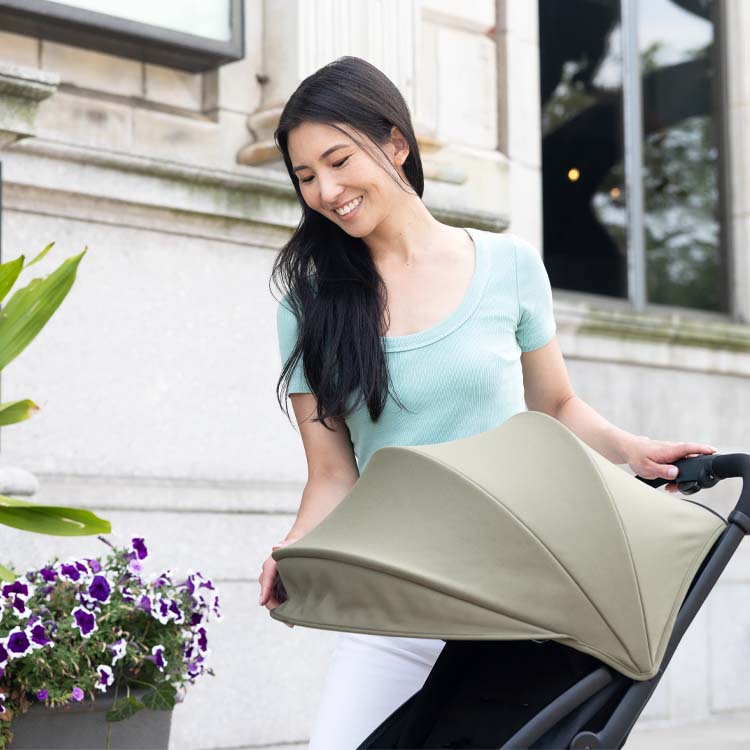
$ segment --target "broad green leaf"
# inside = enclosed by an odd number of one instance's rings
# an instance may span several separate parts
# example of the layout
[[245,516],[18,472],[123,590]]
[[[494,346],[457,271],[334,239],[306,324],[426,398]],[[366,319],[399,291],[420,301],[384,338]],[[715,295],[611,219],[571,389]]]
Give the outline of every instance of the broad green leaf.
[[55,242],[53,241],[46,246],[39,254],[23,267],[27,268],[42,259],[50,250],[54,246]]
[[120,698],[114,703],[112,708],[106,713],[106,718],[108,722],[120,721],[130,717],[146,706],[133,696]]
[[4,581],[11,582],[15,581],[19,576],[12,570],[4,566],[0,565],[0,580]]
[[23,267],[24,256],[22,255],[16,259],[0,264],[0,302],[3,300],[17,279]]
[[177,692],[175,688],[172,684],[164,682],[160,684],[155,688],[148,691],[142,697],[142,701],[145,706],[152,710],[172,710],[176,703]]
[[34,402],[28,399],[11,402],[0,403],[0,426],[18,423],[31,417],[39,408]]
[[111,533],[111,524],[90,511],[59,506],[39,505],[23,500],[0,495],[0,523],[18,529],[55,536],[79,536]]
[[35,278],[24,287],[17,290],[0,313],[0,371],[19,354],[36,336],[62,302],[73,284],[78,265],[87,249],[79,254],[66,259],[57,269],[44,278]]

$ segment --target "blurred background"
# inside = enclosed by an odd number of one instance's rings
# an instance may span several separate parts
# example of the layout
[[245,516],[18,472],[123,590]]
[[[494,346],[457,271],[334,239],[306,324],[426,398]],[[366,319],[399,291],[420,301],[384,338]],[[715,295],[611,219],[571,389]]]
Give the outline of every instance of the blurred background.
[[[427,179],[423,200],[435,217],[450,224],[517,233],[539,247],[552,283],[558,335],[576,393],[619,427],[658,439],[707,442],[724,451],[750,452],[750,254],[750,0],[170,0],[164,4],[143,0],[0,0],[0,241],[3,261],[58,243],[38,268],[47,270],[88,245],[72,293],[30,349],[2,374],[2,400],[32,396],[42,409],[30,422],[4,429],[0,437],[1,491],[89,508],[111,521],[116,542],[145,536],[156,568],[199,569],[218,583],[225,621],[209,625],[212,676],[202,676],[173,715],[171,748],[284,749],[306,747],[335,633],[281,625],[257,604],[260,565],[294,521],[306,475],[303,443],[277,405],[275,387],[281,369],[269,275],[273,258],[298,222],[300,207],[272,137],[283,104],[302,79],[341,54],[359,55],[381,68],[400,89],[412,111]],[[686,748],[692,721],[714,734],[730,722],[743,747],[750,743],[750,700],[744,667],[750,660],[750,551],[741,549],[685,637],[638,728],[676,727]],[[58,539],[0,528],[2,554],[20,569],[60,556],[105,553],[96,538]],[[725,513],[735,502],[740,486],[733,479],[698,498]]]

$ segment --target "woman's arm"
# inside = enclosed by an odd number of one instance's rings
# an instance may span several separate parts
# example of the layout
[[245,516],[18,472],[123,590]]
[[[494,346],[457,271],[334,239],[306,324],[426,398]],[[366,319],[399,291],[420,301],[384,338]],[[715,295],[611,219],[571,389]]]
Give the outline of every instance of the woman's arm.
[[[536,350],[522,353],[521,358],[526,405],[529,409],[546,413],[561,422],[589,446],[614,463],[627,464],[639,475],[647,479],[660,478],[673,478],[678,470],[670,463],[692,454],[717,452],[712,446],[696,443],[680,443],[652,440],[647,437],[632,434],[611,424],[575,394],[572,388],[556,335],[544,346]],[[665,488],[671,491],[676,489],[676,484],[670,483]]]

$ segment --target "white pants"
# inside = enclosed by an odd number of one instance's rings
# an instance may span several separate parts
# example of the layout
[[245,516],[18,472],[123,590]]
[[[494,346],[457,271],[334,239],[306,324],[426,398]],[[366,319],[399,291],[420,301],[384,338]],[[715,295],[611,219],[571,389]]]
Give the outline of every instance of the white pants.
[[339,632],[326,676],[317,716],[309,744],[309,750],[354,750],[394,711],[422,687],[445,644],[441,639],[410,638]]

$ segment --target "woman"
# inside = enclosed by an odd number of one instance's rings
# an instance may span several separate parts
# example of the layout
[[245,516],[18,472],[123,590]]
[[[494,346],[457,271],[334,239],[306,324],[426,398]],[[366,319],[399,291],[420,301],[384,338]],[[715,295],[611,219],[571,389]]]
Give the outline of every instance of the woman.
[[[417,445],[453,440],[487,431],[527,407],[555,417],[606,458],[647,478],[671,478],[677,473],[671,462],[692,454],[716,452],[710,445],[652,440],[617,429],[573,393],[555,334],[550,283],[540,257],[534,248],[517,236],[446,225],[434,219],[423,203],[423,170],[408,108],[401,94],[383,73],[362,59],[344,56],[304,80],[284,107],[275,137],[302,208],[302,221],[273,264],[272,278],[285,294],[277,309],[278,336],[284,366],[276,390],[285,382],[300,430],[309,472],[296,521],[279,547],[300,538],[323,519],[348,493],[374,451],[386,445]],[[440,640],[339,633],[310,744],[311,750],[351,750],[422,685],[445,643]],[[280,603],[275,589],[276,563],[269,555],[260,577],[260,604],[272,610]]]

